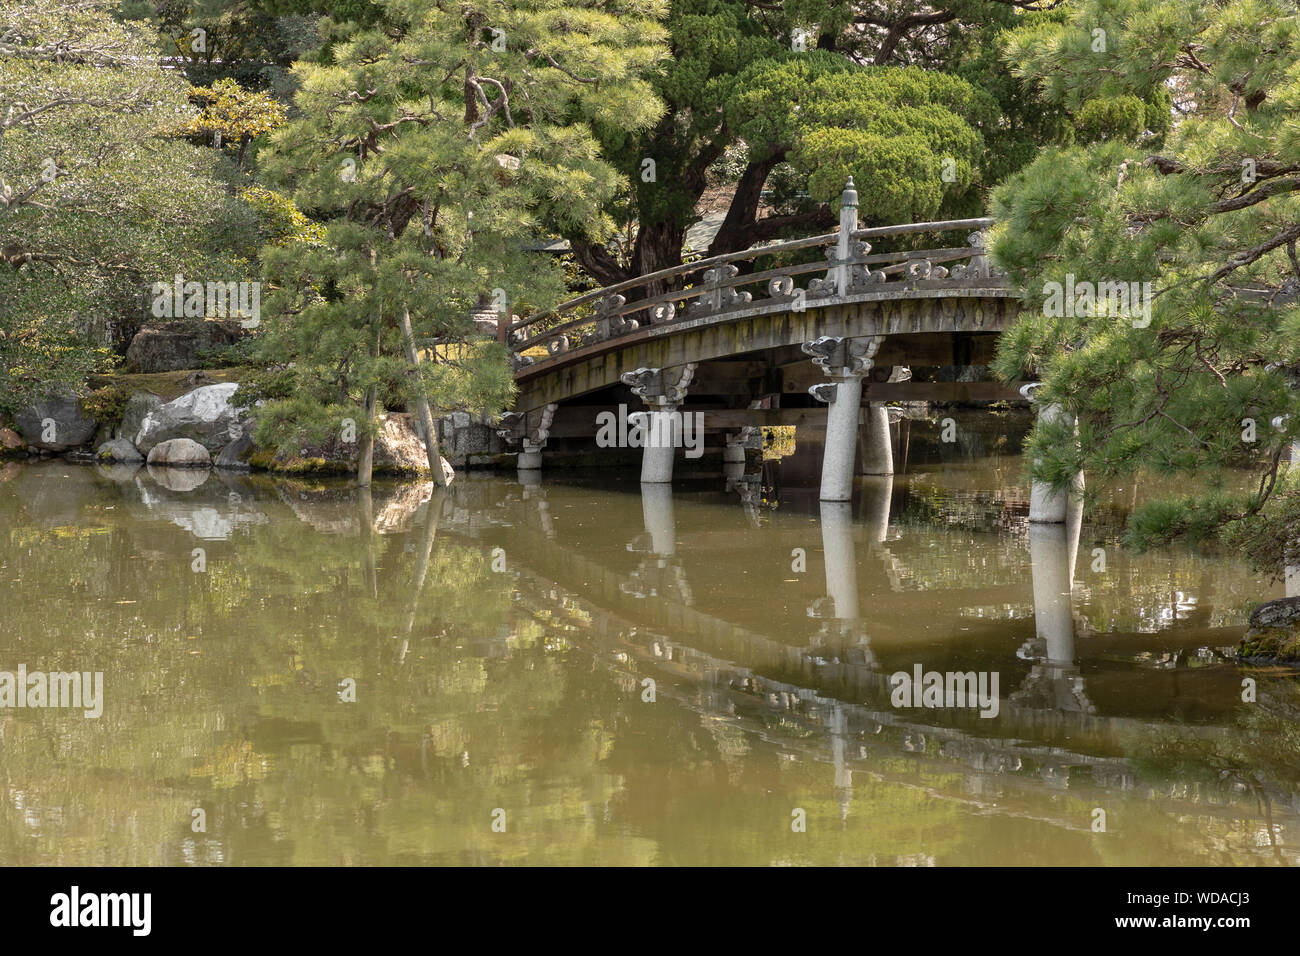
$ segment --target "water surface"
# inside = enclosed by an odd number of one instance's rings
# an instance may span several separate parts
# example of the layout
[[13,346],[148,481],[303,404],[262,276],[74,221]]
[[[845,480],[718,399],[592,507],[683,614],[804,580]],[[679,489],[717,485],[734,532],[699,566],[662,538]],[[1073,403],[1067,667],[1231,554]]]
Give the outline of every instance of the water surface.
[[[343,481],[308,482],[49,463],[4,466],[0,476],[0,670],[103,671],[106,701],[100,719],[61,709],[0,709],[0,861],[11,864],[687,864],[1060,865],[1291,864],[1300,802],[1296,685],[1287,671],[1242,669],[1228,655],[1253,604],[1283,594],[1231,557],[1176,550],[1134,556],[1116,543],[1120,518],[1148,488],[1111,488],[1079,523],[1031,530],[1015,429],[989,416],[971,420],[964,446],[940,444],[937,423],[914,422],[906,474],[861,481],[851,506],[816,502],[816,443],[801,435],[794,457],[729,479],[684,465],[674,488],[640,487],[634,474],[546,472],[540,483],[463,474],[446,494],[420,484],[382,483],[367,497]],[[889,676],[914,669],[998,674],[998,716],[963,707],[894,707]],[[1244,676],[1258,681],[1258,702],[1242,703]]]

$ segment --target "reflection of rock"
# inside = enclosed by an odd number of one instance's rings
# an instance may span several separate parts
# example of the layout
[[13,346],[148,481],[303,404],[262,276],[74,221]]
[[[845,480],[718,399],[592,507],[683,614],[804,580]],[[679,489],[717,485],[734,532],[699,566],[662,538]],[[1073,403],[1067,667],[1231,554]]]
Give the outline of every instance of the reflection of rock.
[[[299,519],[321,533],[351,535],[359,533],[361,527],[355,489],[348,486],[322,488],[304,483],[286,481],[276,483],[276,491]],[[413,515],[432,497],[434,487],[432,481],[373,487],[373,529],[382,534],[411,531]]]
[[[263,511],[221,482],[207,480],[211,473],[205,470],[158,468],[149,468],[148,473],[156,483],[147,482],[139,474],[134,484],[147,518],[167,520],[203,540],[227,540],[240,528],[264,523],[269,519]],[[172,497],[178,493],[184,497]]]
[[118,438],[100,445],[96,453],[96,458],[103,462],[144,462],[144,457],[127,438]]
[[1246,659],[1274,660],[1290,663],[1300,663],[1300,597],[1291,597],[1267,602],[1256,607],[1249,618],[1249,629],[1240,642],[1239,655]]
[[187,438],[200,444],[210,451],[217,451],[248,431],[243,411],[230,403],[238,387],[238,383],[222,383],[198,388],[172,401],[157,407],[146,415],[135,438],[135,444],[143,452],[149,453],[158,443],[177,438]]
[[402,533],[411,530],[413,517],[420,507],[432,497],[434,486],[432,481],[416,483],[407,483],[390,488],[385,488],[375,493],[375,508],[374,529],[380,533]]
[[110,464],[102,464],[97,467],[98,474],[107,479],[116,482],[123,482],[131,480],[142,468],[141,462],[125,462]]
[[85,413],[78,398],[70,394],[53,396],[19,411],[14,419],[18,430],[30,445],[51,451],[62,451],[82,445],[93,437],[96,427],[96,421]]
[[147,467],[148,473],[153,480],[163,487],[176,492],[189,492],[202,485],[207,479],[210,473],[209,469],[192,467],[181,469],[157,466],[151,461]]
[[150,465],[186,468],[207,468],[211,463],[211,458],[206,448],[197,442],[186,438],[175,438],[157,444],[149,451],[147,459]]
[[360,521],[352,490],[345,487],[323,488],[291,481],[276,482],[275,490],[299,520],[324,534],[356,535],[360,529]]
[[79,524],[83,519],[83,512],[94,490],[94,483],[89,481],[69,480],[78,468],[57,460],[17,465],[19,470],[13,481],[12,487],[23,511],[34,523],[49,527]]

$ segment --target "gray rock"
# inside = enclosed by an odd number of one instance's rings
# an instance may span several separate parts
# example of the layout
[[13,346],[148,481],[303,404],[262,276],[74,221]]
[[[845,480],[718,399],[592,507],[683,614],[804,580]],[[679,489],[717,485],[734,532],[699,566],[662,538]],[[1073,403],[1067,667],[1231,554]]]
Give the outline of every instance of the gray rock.
[[132,340],[126,354],[126,363],[130,371],[152,373],[194,368],[206,352],[233,345],[248,333],[237,319],[179,319],[167,321],[152,321],[141,327]]
[[150,465],[163,465],[175,467],[207,467],[211,465],[211,457],[207,449],[197,442],[186,438],[175,438],[154,445],[149,452],[147,460]]
[[1249,624],[1251,628],[1300,627],[1300,596],[1270,601],[1257,606],[1250,615]]
[[96,428],[96,421],[85,413],[78,398],[70,394],[51,396],[18,412],[14,420],[18,430],[29,445],[35,448],[55,452],[60,452],[83,445],[93,438]]
[[1277,662],[1295,665],[1300,664],[1300,596],[1266,602],[1256,607],[1249,618],[1249,628],[1239,644],[1238,653],[1243,659],[1264,662]]
[[243,435],[250,428],[243,411],[230,403],[238,387],[238,383],[222,383],[198,388],[149,412],[144,418],[133,443],[143,452],[149,453],[155,445],[176,438],[186,438],[201,444],[210,452],[218,451]]
[[117,430],[116,437],[120,438],[133,439],[137,436],[145,418],[148,414],[164,404],[162,398],[152,392],[144,391],[138,391],[130,396],[124,408],[123,418]]
[[248,460],[255,447],[251,437],[245,434],[224,447],[214,461],[214,468],[233,471],[250,471]]
[[118,438],[100,445],[96,453],[96,457],[99,461],[108,462],[144,462],[144,457],[128,439]]

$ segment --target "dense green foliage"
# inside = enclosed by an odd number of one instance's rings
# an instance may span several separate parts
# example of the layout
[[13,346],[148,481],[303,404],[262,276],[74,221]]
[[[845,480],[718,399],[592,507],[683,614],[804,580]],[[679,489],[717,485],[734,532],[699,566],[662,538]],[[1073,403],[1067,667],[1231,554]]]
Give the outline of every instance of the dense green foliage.
[[[983,214],[987,187],[1033,158],[1040,145],[1062,135],[1065,112],[1034,97],[1030,85],[1010,75],[997,55],[997,37],[1015,23],[1058,16],[1034,11],[1035,3],[960,0],[935,6],[912,2],[801,0],[759,5],[743,0],[672,0],[668,22],[672,56],[656,79],[656,90],[668,108],[663,118],[647,131],[601,128],[607,154],[625,176],[627,187],[610,209],[622,226],[618,242],[604,243],[568,230],[580,263],[604,284],[679,263],[688,229],[699,219],[701,200],[710,189],[723,193],[724,219],[704,253],[715,256],[776,237],[825,231],[835,224],[833,203],[851,171],[863,198],[862,215],[872,225],[910,217],[956,218]],[[655,161],[654,178],[647,175],[645,161]]]
[[[1205,536],[1223,530],[1276,571],[1296,545],[1295,499],[1288,501],[1279,461],[1300,432],[1300,329],[1297,200],[1300,147],[1293,118],[1300,101],[1300,36],[1291,4],[1262,0],[1195,5],[1176,0],[1090,0],[1072,6],[1067,21],[1019,30],[1006,45],[1009,63],[1076,119],[1076,143],[1049,150],[995,191],[992,212],[999,221],[993,255],[1027,291],[1028,310],[1002,342],[997,368],[1009,379],[1037,373],[1046,382],[1039,398],[1078,416],[1078,444],[1068,428],[1039,426],[1030,443],[1038,476],[1063,484],[1080,467],[1101,479],[1145,469],[1210,478],[1224,465],[1245,465],[1260,476],[1256,492],[1242,496],[1207,486],[1185,501],[1157,501],[1134,517],[1135,541],[1147,544],[1179,535]],[[1102,305],[1055,315],[1049,283],[1150,283],[1150,315]]]
[[111,359],[111,346],[128,338],[145,314],[142,293],[154,281],[168,281],[177,273],[197,276],[215,272],[225,279],[239,279],[255,234],[251,212],[222,185],[215,155],[170,136],[173,122],[188,111],[186,83],[158,66],[151,38],[134,25],[116,23],[95,0],[4,1],[0,6],[4,37],[0,41],[0,411],[9,412],[55,387],[79,385],[86,374]]
[[[475,336],[472,313],[524,304],[548,306],[564,295],[564,275],[554,262],[525,250],[544,222],[609,231],[601,209],[616,187],[616,173],[602,158],[590,124],[621,122],[632,130],[655,120],[659,107],[642,75],[662,56],[658,3],[620,0],[582,5],[541,0],[500,7],[395,1],[381,3],[382,17],[376,27],[352,29],[348,38],[295,68],[297,117],[277,132],[263,165],[267,178],[288,185],[301,209],[329,226],[323,246],[299,244],[267,253],[270,320],[263,340],[265,361],[284,369],[260,415],[259,438],[272,442],[325,435],[343,420],[370,421],[363,399],[373,387],[387,400],[408,402],[423,394],[433,406],[501,410],[514,389],[502,346],[481,343],[459,348]],[[413,371],[403,353],[400,320],[408,316],[416,340],[431,348],[431,360]]]

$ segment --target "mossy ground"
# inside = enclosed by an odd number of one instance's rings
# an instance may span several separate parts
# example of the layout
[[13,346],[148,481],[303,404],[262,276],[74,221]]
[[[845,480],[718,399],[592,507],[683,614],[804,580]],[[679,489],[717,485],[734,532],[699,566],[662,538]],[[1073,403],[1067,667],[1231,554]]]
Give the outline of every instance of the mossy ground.
[[[136,391],[149,391],[161,397],[164,402],[169,402],[193,390],[200,385],[216,384],[240,381],[249,370],[239,365],[225,368],[129,374],[123,373],[91,376],[87,381],[91,389],[102,389],[113,386],[127,390],[128,395]],[[190,383],[190,378],[199,371],[206,378],[198,385]]]

